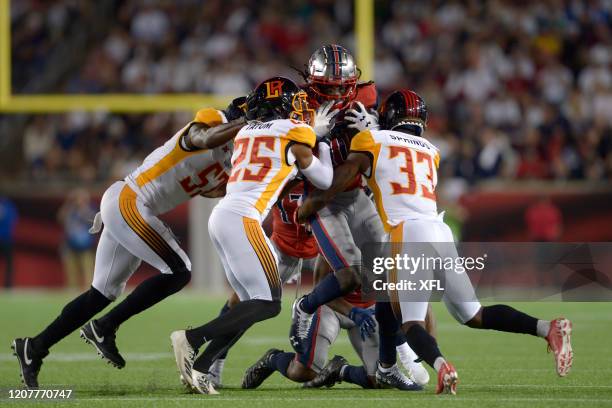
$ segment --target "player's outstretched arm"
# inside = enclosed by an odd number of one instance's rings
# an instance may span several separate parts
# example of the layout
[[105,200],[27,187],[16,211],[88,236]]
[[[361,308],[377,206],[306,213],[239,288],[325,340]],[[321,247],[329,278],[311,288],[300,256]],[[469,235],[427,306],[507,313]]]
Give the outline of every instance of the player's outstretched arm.
[[212,127],[209,127],[205,124],[196,122],[191,125],[188,132],[184,138],[186,146],[193,149],[211,149],[223,145],[235,137],[238,132],[246,123],[246,119],[242,117],[232,121]]
[[345,190],[354,179],[357,174],[366,172],[370,166],[370,159],[365,153],[355,152],[351,152],[345,162],[335,169],[331,185],[326,191],[316,191],[307,198],[298,210],[297,222],[304,222],[312,215],[322,208],[338,193]]
[[327,189],[331,185],[333,176],[333,167],[329,151],[329,146],[324,143],[319,143],[319,150],[320,160],[313,155],[310,147],[300,143],[297,143],[291,146],[291,151],[295,157],[297,165],[303,175],[317,188],[323,190]]

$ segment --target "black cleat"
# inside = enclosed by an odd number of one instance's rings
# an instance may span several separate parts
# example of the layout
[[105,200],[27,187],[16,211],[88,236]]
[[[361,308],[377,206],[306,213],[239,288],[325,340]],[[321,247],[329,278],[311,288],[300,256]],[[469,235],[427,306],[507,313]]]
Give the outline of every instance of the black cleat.
[[349,364],[348,362],[343,356],[335,355],[315,378],[303,384],[303,388],[319,388],[324,386],[331,387],[337,383],[341,383],[342,379],[340,374],[343,367]]
[[380,365],[379,365],[376,372],[376,383],[382,388],[393,388],[405,391],[418,391],[423,390],[423,387],[412,381],[395,365],[389,371],[385,372],[382,371]]
[[116,335],[114,331],[110,333],[103,333],[96,320],[92,320],[83,326],[80,331],[80,337],[84,339],[87,344],[91,344],[96,350],[98,354],[110,364],[119,369],[123,368],[126,363],[124,359],[120,354],[115,343]]
[[38,376],[44,357],[48,356],[48,351],[41,353],[35,351],[32,347],[32,339],[28,337],[24,338],[15,338],[11,347],[18,360],[20,367],[20,377],[25,386],[30,389],[34,388],[38,388]]
[[280,350],[274,348],[267,351],[257,362],[247,369],[243,377],[242,386],[243,389],[255,389],[265,381],[275,370],[269,366],[269,360],[271,356],[283,352]]

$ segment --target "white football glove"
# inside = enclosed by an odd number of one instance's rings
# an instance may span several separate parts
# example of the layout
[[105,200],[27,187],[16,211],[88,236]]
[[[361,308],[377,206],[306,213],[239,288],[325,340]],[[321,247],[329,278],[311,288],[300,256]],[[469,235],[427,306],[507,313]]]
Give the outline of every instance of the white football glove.
[[354,108],[346,111],[344,119],[348,122],[352,122],[347,126],[350,128],[357,129],[358,131],[369,130],[375,130],[379,129],[378,118],[378,114],[375,110],[374,113],[370,113],[361,102],[355,102],[358,110]]
[[313,128],[318,139],[319,139],[328,135],[332,125],[332,121],[334,117],[338,114],[339,110],[338,109],[330,110],[335,103],[335,101],[328,101],[320,106],[315,113],[314,123]]

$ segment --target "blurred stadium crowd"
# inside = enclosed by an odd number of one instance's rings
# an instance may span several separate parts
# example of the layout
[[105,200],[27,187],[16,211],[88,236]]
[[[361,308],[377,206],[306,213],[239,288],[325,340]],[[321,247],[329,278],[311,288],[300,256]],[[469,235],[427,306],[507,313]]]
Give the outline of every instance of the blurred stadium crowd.
[[[574,179],[598,181],[612,179],[612,2],[608,0],[576,1],[570,0],[406,1],[376,1],[375,79],[381,94],[399,87],[412,87],[424,97],[430,107],[430,127],[427,134],[442,150],[441,178],[461,178],[471,183],[487,179]],[[167,1],[128,0],[111,2],[113,12],[105,18],[103,31],[89,40],[86,49],[73,51],[81,61],[44,91],[75,93],[127,92],[132,93],[189,92],[243,95],[267,76],[279,74],[300,78],[291,67],[303,68],[311,52],[325,42],[339,42],[355,52],[352,1],[247,0]],[[43,181],[64,180],[104,181],[121,177],[190,118],[190,113],[139,115],[90,114],[77,112],[64,115],[32,116],[25,129],[22,148],[27,178]],[[19,0],[12,3],[13,93],[27,92],[28,81],[50,68],[48,62],[53,50],[74,35],[72,21],[93,21],[97,16],[92,2]]]

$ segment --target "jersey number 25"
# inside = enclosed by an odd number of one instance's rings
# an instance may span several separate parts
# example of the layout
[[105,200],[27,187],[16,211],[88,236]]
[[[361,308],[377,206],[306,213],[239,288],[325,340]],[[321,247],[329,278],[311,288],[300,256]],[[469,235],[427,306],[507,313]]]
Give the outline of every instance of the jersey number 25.
[[[232,172],[228,182],[233,182],[241,180],[246,181],[260,182],[264,180],[266,176],[272,167],[272,160],[270,157],[260,156],[259,151],[262,145],[269,150],[274,151],[276,145],[274,136],[261,136],[260,137],[240,139],[235,141],[234,148],[238,153],[235,160],[232,164]],[[253,172],[247,167],[250,165],[259,165],[257,172]],[[245,160],[248,154],[249,156],[248,164],[242,165]]]

